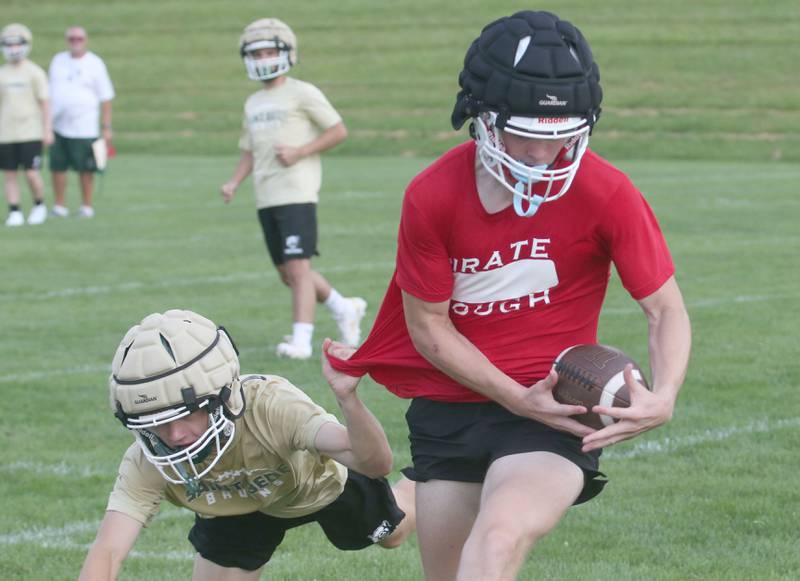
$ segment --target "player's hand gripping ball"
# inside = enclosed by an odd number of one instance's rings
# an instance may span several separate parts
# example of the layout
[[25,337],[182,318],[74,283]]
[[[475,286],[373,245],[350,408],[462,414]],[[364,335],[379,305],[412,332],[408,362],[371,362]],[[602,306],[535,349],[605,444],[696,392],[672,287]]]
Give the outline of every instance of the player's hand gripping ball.
[[623,352],[613,347],[596,344],[584,344],[571,347],[563,351],[554,361],[554,368],[558,375],[558,381],[554,389],[554,398],[563,404],[581,405],[587,407],[589,413],[573,416],[577,421],[592,428],[600,429],[613,424],[616,420],[609,416],[591,412],[592,406],[599,405],[607,407],[630,407],[630,394],[623,375],[626,364],[633,364],[633,377],[646,387],[651,390],[640,367]]

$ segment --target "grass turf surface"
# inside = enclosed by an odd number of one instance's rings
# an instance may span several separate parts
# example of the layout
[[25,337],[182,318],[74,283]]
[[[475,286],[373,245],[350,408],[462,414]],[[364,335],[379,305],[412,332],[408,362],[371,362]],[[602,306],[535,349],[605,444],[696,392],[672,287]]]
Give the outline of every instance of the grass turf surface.
[[[8,501],[0,517],[0,569],[6,579],[55,579],[75,577],[102,514],[118,461],[131,438],[110,414],[105,385],[111,356],[123,332],[146,313],[174,307],[192,308],[227,326],[242,350],[243,370],[286,375],[329,409],[336,408],[315,362],[278,361],[273,354],[275,344],[290,327],[290,297],[269,263],[246,185],[231,207],[219,202],[215,186],[225,179],[236,158],[128,156],[116,160],[105,180],[94,220],[50,219],[44,226],[0,230],[6,265],[0,301],[4,449],[0,495]],[[795,523],[798,516],[794,478],[789,475],[798,443],[798,366],[796,258],[800,243],[796,227],[798,166],[703,162],[621,162],[654,206],[671,247],[694,327],[695,346],[688,379],[671,424],[610,451],[602,464],[612,481],[598,500],[570,512],[560,526],[533,551],[520,578],[673,579],[790,579],[800,570]],[[326,160],[320,215],[322,255],[315,264],[343,292],[367,297],[370,324],[392,271],[399,206],[405,183],[428,159],[339,157]],[[398,550],[337,553],[314,526],[293,530],[266,571],[270,579],[418,579],[421,575],[415,540]],[[185,578],[191,573],[190,547],[185,538],[192,517],[169,507],[143,535],[123,570],[123,579]],[[600,340],[620,347],[646,362],[646,325],[642,315],[614,278],[601,320]],[[403,402],[367,379],[360,393],[386,426],[399,469],[409,461]],[[336,333],[329,315],[319,311],[316,339]]]
[[[49,221],[42,227],[0,231],[4,272],[0,284],[0,385],[4,397],[0,422],[5,454],[0,481],[0,571],[3,579],[74,579],[102,514],[120,456],[130,440],[108,409],[105,383],[111,356],[124,330],[147,313],[172,307],[192,308],[227,326],[242,349],[243,370],[286,375],[328,408],[335,409],[316,362],[277,361],[273,346],[290,327],[290,298],[269,264],[246,183],[233,206],[223,207],[215,191],[232,171],[243,99],[258,86],[247,80],[235,44],[243,25],[268,11],[292,24],[299,37],[301,63],[292,73],[321,87],[346,119],[351,139],[326,156],[320,219],[322,256],[314,263],[342,292],[367,297],[372,320],[392,270],[401,192],[413,174],[465,134],[452,133],[448,121],[464,50],[485,23],[522,7],[516,1],[378,2],[359,0],[254,3],[90,0],[29,2],[7,0],[3,20],[25,22],[34,32],[33,60],[46,67],[67,26],[80,22],[90,31],[91,48],[105,58],[117,89],[114,122],[120,158],[115,160],[97,198],[98,219]],[[796,579],[799,573],[795,455],[799,444],[798,286],[800,146],[800,84],[793,51],[800,28],[800,6],[788,0],[759,5],[739,0],[648,2],[569,0],[536,4],[575,22],[588,37],[600,66],[605,94],[603,114],[591,147],[628,172],[655,208],[672,250],[694,327],[693,363],[671,424],[609,451],[602,463],[612,482],[598,500],[572,511],[529,557],[521,579]],[[420,579],[415,539],[399,550],[338,553],[314,526],[290,532],[264,576],[279,579]],[[188,578],[192,554],[185,538],[192,517],[169,507],[143,535],[123,570],[122,579]],[[614,278],[601,321],[600,338],[646,362],[645,320]],[[409,461],[403,402],[366,380],[360,392],[386,427],[399,469]],[[319,312],[316,339],[336,331],[327,313]],[[69,199],[76,201],[76,184],[71,181]]]

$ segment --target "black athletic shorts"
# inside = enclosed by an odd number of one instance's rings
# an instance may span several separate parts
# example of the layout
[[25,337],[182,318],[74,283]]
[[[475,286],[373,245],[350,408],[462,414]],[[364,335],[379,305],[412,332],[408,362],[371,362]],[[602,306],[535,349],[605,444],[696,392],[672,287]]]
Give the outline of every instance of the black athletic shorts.
[[317,228],[316,203],[304,203],[262,208],[257,211],[267,247],[274,265],[282,265],[288,260],[303,258],[308,259],[317,254]]
[[29,141],[27,142],[4,143],[0,144],[0,170],[7,171],[16,171],[21,165],[25,170],[40,169],[42,162],[42,141]]
[[574,504],[580,504],[599,494],[606,483],[605,475],[598,471],[600,451],[585,453],[581,451],[581,439],[568,433],[555,430],[537,421],[517,416],[495,402],[477,403],[463,403],[441,402],[416,397],[408,408],[406,418],[409,428],[413,466],[402,471],[411,480],[424,482],[433,479],[467,482],[483,482],[489,467],[494,460],[510,455],[538,451],[547,451],[566,458],[578,466],[585,473],[584,488]]
[[349,470],[349,475],[342,493],[333,503],[312,514],[295,518],[277,518],[257,512],[237,516],[206,518],[197,517],[188,537],[190,541],[200,555],[222,567],[235,567],[251,571],[259,568],[269,561],[273,553],[282,541],[287,530],[311,522],[319,523],[330,542],[340,550],[356,550],[365,548],[381,540],[390,534],[406,515],[396,504],[392,490],[385,478],[372,479]]

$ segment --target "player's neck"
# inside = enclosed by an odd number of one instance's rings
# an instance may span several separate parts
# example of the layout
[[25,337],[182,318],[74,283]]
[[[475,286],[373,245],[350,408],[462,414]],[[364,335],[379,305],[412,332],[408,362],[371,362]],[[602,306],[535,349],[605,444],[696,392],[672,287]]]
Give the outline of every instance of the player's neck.
[[494,214],[502,211],[509,207],[513,202],[513,195],[499,183],[497,179],[487,171],[481,162],[479,156],[476,155],[475,166],[475,172],[476,186],[479,199],[485,211],[489,214]]

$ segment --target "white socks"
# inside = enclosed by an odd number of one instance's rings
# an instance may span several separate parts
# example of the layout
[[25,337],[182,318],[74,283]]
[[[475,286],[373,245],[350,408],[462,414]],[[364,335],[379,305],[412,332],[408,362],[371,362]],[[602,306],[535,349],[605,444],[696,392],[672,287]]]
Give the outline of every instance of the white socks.
[[351,307],[347,299],[341,296],[336,289],[332,288],[330,293],[324,304],[332,313],[335,317],[340,316],[348,312]]
[[310,323],[293,323],[293,330],[292,343],[295,345],[311,348],[312,337],[313,335],[314,325]]

